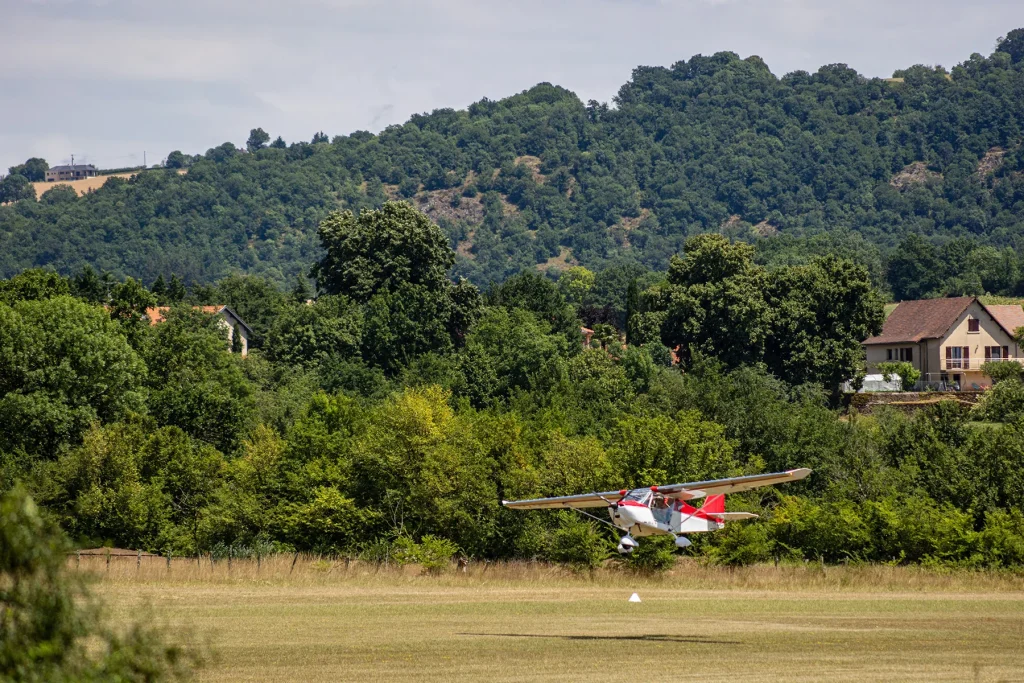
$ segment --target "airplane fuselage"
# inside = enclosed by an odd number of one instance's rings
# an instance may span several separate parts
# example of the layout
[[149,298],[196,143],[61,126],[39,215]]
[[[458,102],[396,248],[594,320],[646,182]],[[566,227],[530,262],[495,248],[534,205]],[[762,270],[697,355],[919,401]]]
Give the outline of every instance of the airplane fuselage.
[[622,500],[612,507],[610,511],[612,523],[634,537],[639,537],[668,534],[672,535],[714,531],[724,527],[724,520],[714,518],[714,513],[695,508],[682,501],[667,499],[656,499],[652,496],[637,495]]

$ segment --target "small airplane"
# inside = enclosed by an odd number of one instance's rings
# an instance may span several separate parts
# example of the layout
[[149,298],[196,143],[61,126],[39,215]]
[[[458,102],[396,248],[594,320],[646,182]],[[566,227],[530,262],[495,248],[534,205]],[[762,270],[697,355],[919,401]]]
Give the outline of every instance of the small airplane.
[[[706,481],[575,495],[514,501],[502,501],[503,506],[513,509],[573,509],[587,516],[626,532],[618,544],[618,551],[623,554],[630,554],[638,545],[636,538],[654,535],[674,535],[676,547],[685,548],[692,544],[685,534],[714,531],[723,528],[726,521],[757,518],[756,514],[745,512],[725,512],[725,494],[745,491],[761,487],[801,480],[811,473],[810,469],[800,468],[777,473],[753,475]],[[579,508],[608,507],[611,521],[589,514]],[[704,504],[699,508],[692,507],[687,501],[705,498]]]

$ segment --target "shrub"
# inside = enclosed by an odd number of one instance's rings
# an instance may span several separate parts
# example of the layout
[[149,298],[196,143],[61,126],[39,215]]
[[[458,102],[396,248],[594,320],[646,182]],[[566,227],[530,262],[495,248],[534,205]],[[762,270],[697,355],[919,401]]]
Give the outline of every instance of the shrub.
[[672,568],[676,561],[674,539],[670,536],[656,536],[644,539],[635,550],[628,557],[626,565],[629,569],[642,574],[656,574],[664,572]]
[[1010,362],[999,361],[983,363],[980,368],[982,372],[992,379],[994,385],[1006,380],[1014,379],[1020,381],[1024,376],[1024,367],[1016,362]]
[[921,372],[915,368],[910,362],[884,362],[879,364],[878,368],[886,382],[890,382],[894,375],[900,378],[901,382],[901,389],[905,391],[910,391],[920,378]]
[[982,398],[974,410],[979,419],[984,420],[1002,422],[1012,422],[1024,413],[1024,382],[1018,379],[1004,379],[993,386]]
[[69,575],[65,569],[67,543],[62,533],[41,517],[34,503],[21,487],[16,487],[0,498],[0,646],[0,681],[157,681],[186,678],[200,661],[197,652],[164,642],[159,633],[136,624],[130,625],[124,632],[116,632],[107,627],[100,611],[77,576]]
[[551,535],[549,545],[549,556],[552,560],[569,565],[574,571],[593,570],[600,566],[609,556],[611,549],[611,543],[603,533],[592,523],[580,519],[571,513],[565,512],[560,515],[559,526]]
[[458,546],[452,541],[430,535],[424,535],[419,544],[407,536],[399,536],[391,545],[391,555],[396,562],[401,565],[410,564],[418,564],[427,572],[433,574],[441,573],[450,566],[451,560],[459,550]]

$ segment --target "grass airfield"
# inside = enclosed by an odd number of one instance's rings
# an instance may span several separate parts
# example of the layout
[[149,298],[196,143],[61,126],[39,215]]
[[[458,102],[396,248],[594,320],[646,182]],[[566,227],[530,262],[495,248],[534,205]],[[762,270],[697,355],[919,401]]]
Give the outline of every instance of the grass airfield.
[[[82,562],[82,569],[100,577],[93,590],[107,602],[112,618],[154,621],[205,642],[214,653],[199,679],[212,681],[461,680],[522,681],[590,680],[626,676],[644,680],[757,681],[877,680],[1024,681],[1024,576],[960,573],[942,574],[914,568],[870,567],[758,567],[730,570],[684,561],[670,576],[645,580],[608,569],[582,578],[542,565],[471,566],[469,572],[423,577],[416,568],[386,569],[302,559],[293,568],[289,557],[228,567],[176,560],[169,574],[161,558],[114,562],[108,571],[101,561]],[[643,603],[626,602],[635,589]]]

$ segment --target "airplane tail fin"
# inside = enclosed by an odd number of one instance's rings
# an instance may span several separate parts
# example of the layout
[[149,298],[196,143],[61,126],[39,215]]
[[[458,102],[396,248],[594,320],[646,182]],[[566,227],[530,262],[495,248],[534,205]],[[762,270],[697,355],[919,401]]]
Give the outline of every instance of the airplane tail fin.
[[716,495],[708,496],[700,509],[702,512],[709,513],[720,513],[725,512],[725,494],[720,494]]

